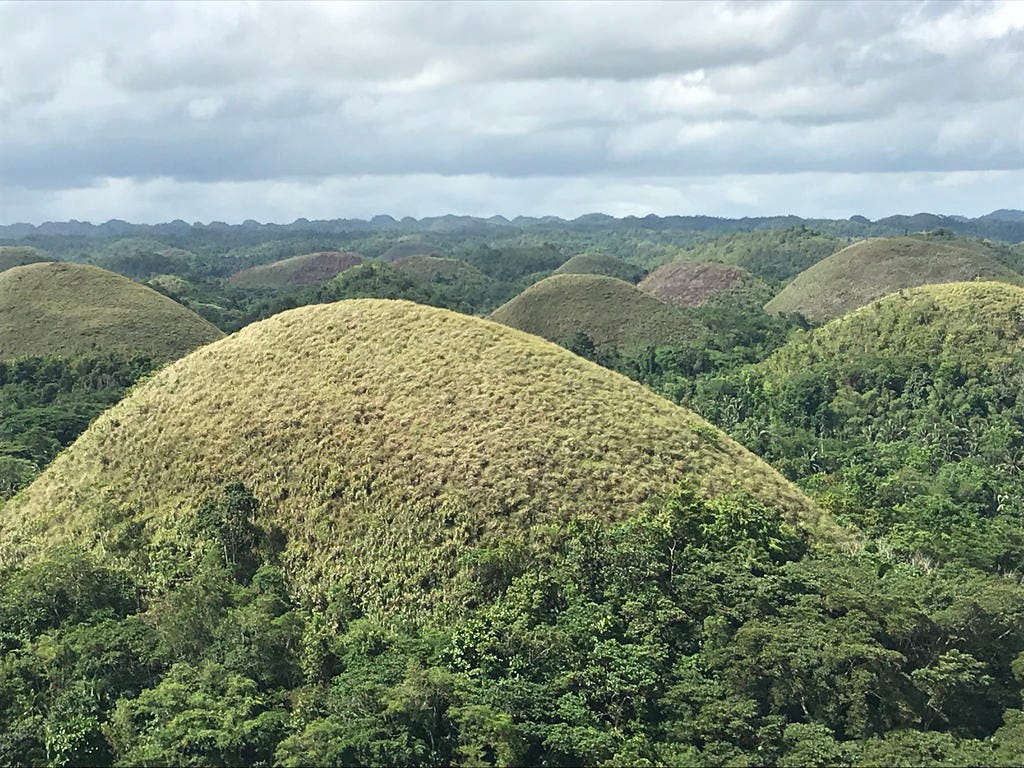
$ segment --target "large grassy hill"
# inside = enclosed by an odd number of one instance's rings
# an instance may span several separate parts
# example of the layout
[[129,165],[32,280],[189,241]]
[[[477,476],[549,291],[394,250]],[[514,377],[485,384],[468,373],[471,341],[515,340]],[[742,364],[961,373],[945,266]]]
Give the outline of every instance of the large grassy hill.
[[821,322],[837,317],[895,291],[921,285],[977,280],[996,280],[1017,284],[1024,282],[1022,276],[997,261],[997,254],[985,245],[972,241],[931,236],[865,239],[847,247],[801,273],[764,307],[769,312],[799,312],[812,321]]
[[535,284],[496,310],[491,316],[496,321],[554,341],[569,341],[578,333],[585,333],[596,346],[615,346],[624,349],[669,343],[692,338],[701,334],[703,329],[687,317],[683,312],[656,299],[624,281],[606,275],[554,275]]
[[0,272],[4,271],[13,267],[52,260],[50,256],[46,252],[36,248],[28,246],[0,246]]
[[175,359],[197,347],[220,338],[223,334],[215,327],[185,307],[147,287],[97,267],[77,264],[45,262],[12,268],[0,274],[0,358],[7,359],[37,355],[121,354],[146,356],[157,360]]
[[794,227],[786,229],[737,233],[689,246],[679,254],[680,258],[691,261],[712,261],[742,267],[754,274],[771,281],[785,281],[827,257],[847,243],[844,239],[814,231],[805,227]]
[[771,296],[772,292],[766,283],[743,268],[719,263],[695,262],[680,260],[662,266],[649,275],[638,285],[639,289],[666,303],[682,308],[702,306],[712,301],[727,301],[734,299],[741,302],[762,297],[759,306]]
[[326,251],[296,256],[269,264],[257,266],[237,272],[227,279],[230,284],[246,288],[277,288],[282,289],[315,286],[333,278],[342,272],[362,262],[362,258],[358,254],[338,251]]
[[585,253],[574,256],[555,270],[554,274],[590,274],[611,276],[635,284],[644,277],[645,271],[640,267],[610,256],[598,254]]
[[470,546],[543,546],[545,526],[583,514],[609,520],[627,518],[686,479],[710,494],[744,492],[813,530],[831,530],[816,508],[779,474],[698,417],[626,379],[540,339],[493,322],[407,302],[356,300],[294,309],[248,327],[165,368],[104,415],[29,488],[9,503],[0,522],[0,547],[6,559],[70,540],[93,545],[152,574],[165,554],[191,546],[188,529],[203,498],[236,479],[248,485],[263,503],[262,524],[282,528],[290,543],[284,559],[300,585],[317,591],[346,578],[369,604],[379,608],[428,607],[452,597],[473,575]]

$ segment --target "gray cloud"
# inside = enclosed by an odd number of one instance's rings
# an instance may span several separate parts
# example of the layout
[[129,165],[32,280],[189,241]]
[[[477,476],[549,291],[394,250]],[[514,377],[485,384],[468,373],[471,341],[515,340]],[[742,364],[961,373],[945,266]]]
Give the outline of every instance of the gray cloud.
[[[151,196],[138,215],[173,219],[178,205],[246,189],[238,204],[278,199],[274,190],[332,190],[331,195],[372,194],[384,212],[433,214],[486,187],[514,216],[541,200],[568,208],[579,194],[591,210],[646,205],[701,204],[678,190],[715,189],[707,204],[736,207],[722,184],[740,190],[787,190],[788,197],[746,195],[772,214],[783,204],[805,205],[796,185],[774,181],[775,177],[813,178],[833,191],[820,195],[822,210],[846,195],[847,213],[862,212],[857,195],[873,186],[851,184],[850,178],[893,179],[897,173],[935,179],[971,172],[1011,172],[1024,168],[1024,5],[1017,3],[741,3],[560,3],[0,4],[0,195],[0,220],[55,218],[72,201],[86,209],[137,205],[118,191]],[[960,200],[948,186],[938,185],[928,200]],[[1010,186],[996,207],[1022,204]]]

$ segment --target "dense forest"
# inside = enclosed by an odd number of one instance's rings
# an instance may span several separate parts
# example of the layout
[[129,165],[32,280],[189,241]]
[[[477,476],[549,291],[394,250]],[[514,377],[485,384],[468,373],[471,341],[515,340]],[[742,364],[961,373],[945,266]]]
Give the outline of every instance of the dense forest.
[[[1024,229],[1013,215],[969,219],[924,215],[876,221],[728,220],[699,218],[484,220],[465,218],[316,222],[277,226],[79,224],[0,227],[0,384],[0,765],[1019,765],[1024,754],[1024,292]],[[10,354],[27,297],[3,281],[53,261],[89,264],[131,279],[232,335],[169,363],[111,345],[97,326],[52,342],[34,325],[35,355]],[[886,259],[854,261],[848,272],[878,293],[827,321],[804,312],[772,311],[770,301],[865,237]],[[680,306],[644,287],[642,276],[678,263],[740,267],[745,281],[718,292],[702,284],[700,306]],[[245,284],[232,275],[306,254],[357,254],[320,282]],[[923,254],[964,253],[955,270],[918,281],[902,260],[908,241]],[[542,291],[544,298],[515,313],[498,310]],[[49,299],[64,309],[69,301],[54,283]],[[551,329],[546,343],[521,330]]]

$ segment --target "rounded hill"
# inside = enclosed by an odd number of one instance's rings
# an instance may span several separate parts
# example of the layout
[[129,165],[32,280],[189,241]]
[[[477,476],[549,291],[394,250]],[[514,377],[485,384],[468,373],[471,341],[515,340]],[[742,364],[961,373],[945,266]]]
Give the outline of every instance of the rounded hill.
[[52,258],[46,252],[34,247],[26,246],[0,246],[0,273],[13,267],[48,261],[52,261]]
[[637,384],[540,339],[486,320],[402,301],[354,300],[291,310],[250,326],[163,369],[97,420],[31,487],[9,504],[0,520],[0,553],[8,560],[74,537],[147,571],[156,565],[161,547],[190,546],[187,531],[203,498],[234,481],[244,482],[262,502],[262,524],[281,527],[289,543],[283,559],[301,586],[316,591],[347,578],[369,603],[381,609],[430,608],[448,600],[473,578],[472,548],[508,545],[539,547],[549,526],[581,514],[623,520],[686,480],[710,494],[745,492],[813,531],[831,529],[816,507],[771,468],[691,412],[674,405]]
[[176,359],[197,347],[223,337],[222,332],[190,310],[148,287],[94,266],[67,263],[46,262],[16,267],[0,273],[0,360],[32,355],[68,356],[82,354],[109,353],[146,356],[158,360]]
[[639,289],[664,302],[680,308],[698,307],[714,300],[727,300],[731,297],[741,298],[746,295],[763,296],[762,303],[772,294],[766,283],[740,267],[718,263],[702,262],[676,261],[659,268],[649,275],[638,285]]
[[1024,282],[1022,276],[997,261],[993,252],[984,245],[967,241],[925,236],[913,237],[874,238],[854,243],[802,272],[764,307],[771,313],[799,312],[813,322],[823,322],[842,315],[890,293],[915,286],[977,280],[995,280],[1015,284]]
[[338,251],[324,251],[296,256],[272,263],[249,268],[236,273],[228,278],[228,283],[247,288],[283,288],[316,286],[333,278],[342,272],[361,263],[362,259],[358,254]]
[[701,335],[703,328],[692,321],[681,311],[658,300],[622,280],[602,275],[554,275],[531,286],[495,311],[490,317],[501,323],[553,341],[568,341],[578,333],[585,333],[596,346],[612,346],[624,349],[628,348],[671,343]]
[[611,276],[635,284],[644,277],[645,272],[642,268],[607,255],[585,253],[574,256],[567,261],[554,271],[554,274],[589,274]]
[[422,282],[452,285],[462,285],[468,288],[482,290],[492,282],[490,278],[474,266],[464,261],[452,258],[426,255],[418,255],[399,258],[392,263],[397,270]]

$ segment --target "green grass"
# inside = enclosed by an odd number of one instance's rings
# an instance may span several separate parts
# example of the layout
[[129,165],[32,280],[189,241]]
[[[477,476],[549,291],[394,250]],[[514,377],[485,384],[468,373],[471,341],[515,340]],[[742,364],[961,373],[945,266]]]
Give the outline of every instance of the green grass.
[[644,277],[645,272],[642,268],[607,255],[585,253],[574,256],[555,270],[554,274],[589,274],[610,276],[635,284]]
[[0,562],[75,539],[152,575],[172,550],[192,546],[187,531],[200,500],[234,480],[243,481],[264,503],[261,523],[281,527],[290,540],[284,561],[302,589],[321,595],[331,584],[347,579],[370,605],[383,611],[428,608],[453,600],[474,570],[461,557],[468,547],[513,543],[542,548],[547,527],[584,514],[608,520],[627,519],[686,479],[710,494],[746,492],[813,531],[833,531],[827,518],[774,470],[692,413],[657,396],[641,386],[540,339],[493,322],[403,301],[354,300],[290,310],[248,327],[161,370],[103,416],[28,489],[8,504],[0,521]]
[[245,288],[276,288],[280,289],[315,286],[330,280],[342,272],[361,263],[362,259],[358,254],[334,251],[326,251],[296,256],[269,264],[254,267],[240,271],[228,278],[228,283]]
[[760,299],[758,307],[771,297],[772,291],[765,281],[742,268],[719,263],[680,261],[664,265],[653,272],[638,285],[639,289],[664,302],[680,308],[699,307],[714,301],[720,303],[750,303],[751,299]]
[[39,355],[71,356],[87,354],[107,354],[140,355],[159,360],[175,359],[197,347],[220,338],[224,334],[196,314],[152,289],[97,267],[77,264],[47,262],[12,268],[0,274],[0,359]]
[[825,322],[896,291],[922,285],[978,280],[995,280],[1015,284],[1024,282],[1022,276],[997,261],[994,252],[983,244],[966,240],[929,236],[877,238],[860,241],[838,252],[800,274],[764,307],[771,313],[799,312],[813,322]]
[[40,262],[51,261],[51,257],[44,251],[33,247],[25,246],[0,246],[0,273],[14,267]]
[[623,349],[670,343],[691,338],[704,332],[703,328],[692,321],[680,310],[665,304],[624,281],[611,277],[595,275],[554,275],[533,285],[492,313],[491,318],[504,324],[553,341],[569,341],[577,332],[584,332],[598,346],[612,346]]

